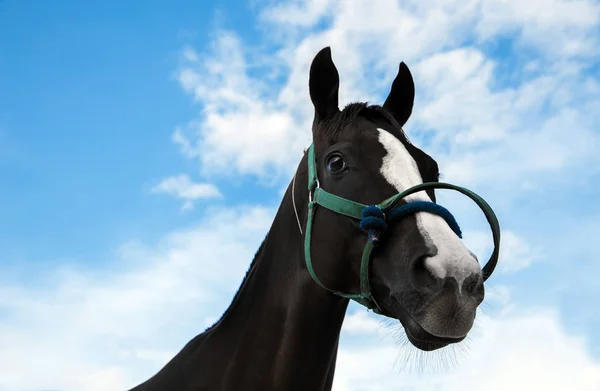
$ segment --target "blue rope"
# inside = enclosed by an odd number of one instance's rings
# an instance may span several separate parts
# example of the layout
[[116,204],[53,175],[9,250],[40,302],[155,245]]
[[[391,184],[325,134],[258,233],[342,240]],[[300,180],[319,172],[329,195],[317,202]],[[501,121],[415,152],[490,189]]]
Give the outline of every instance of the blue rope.
[[405,204],[390,211],[387,217],[379,206],[372,205],[365,207],[362,212],[362,218],[360,222],[360,227],[369,234],[369,238],[374,244],[378,243],[383,233],[387,230],[388,222],[396,221],[418,212],[425,212],[437,215],[444,219],[459,238],[462,238],[462,232],[455,218],[447,209],[440,205],[432,202],[424,201],[416,201]]

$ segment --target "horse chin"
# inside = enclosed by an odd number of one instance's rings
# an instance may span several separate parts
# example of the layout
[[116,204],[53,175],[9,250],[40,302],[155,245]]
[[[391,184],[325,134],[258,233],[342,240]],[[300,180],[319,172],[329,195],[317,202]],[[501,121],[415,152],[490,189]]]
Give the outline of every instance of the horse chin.
[[421,350],[426,351],[433,351],[447,346],[451,344],[460,342],[464,340],[466,336],[460,337],[440,337],[432,334],[425,330],[406,310],[401,309],[398,314],[398,318],[405,331],[408,339],[412,345]]

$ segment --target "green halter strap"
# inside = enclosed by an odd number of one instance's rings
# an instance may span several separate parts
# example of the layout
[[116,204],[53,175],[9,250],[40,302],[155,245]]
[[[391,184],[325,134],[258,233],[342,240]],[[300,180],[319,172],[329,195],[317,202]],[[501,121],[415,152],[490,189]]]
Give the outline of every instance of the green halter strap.
[[[371,254],[375,245],[372,240],[367,240],[362,254],[360,270],[360,293],[348,293],[338,292],[328,288],[320,281],[314,270],[311,257],[311,244],[313,220],[317,205],[321,206],[332,211],[357,220],[363,220],[363,213],[369,206],[331,194],[319,187],[316,165],[314,147],[312,143],[308,150],[308,190],[309,194],[308,213],[304,245],[306,266],[313,280],[320,286],[336,295],[356,301],[380,314],[381,310],[373,298],[370,290],[369,271]],[[446,183],[428,182],[414,186],[383,201],[376,206],[388,217],[403,207],[393,209],[404,197],[417,192],[435,188],[456,190],[472,199],[482,210],[492,230],[494,249],[492,255],[482,270],[483,280],[487,280],[495,269],[498,260],[500,239],[500,228],[498,220],[493,210],[484,199],[472,191],[462,187]],[[422,211],[437,213],[426,208],[418,206],[403,214],[410,214]],[[422,204],[437,204],[426,202],[418,202]],[[418,203],[409,203],[405,205],[412,205]]]

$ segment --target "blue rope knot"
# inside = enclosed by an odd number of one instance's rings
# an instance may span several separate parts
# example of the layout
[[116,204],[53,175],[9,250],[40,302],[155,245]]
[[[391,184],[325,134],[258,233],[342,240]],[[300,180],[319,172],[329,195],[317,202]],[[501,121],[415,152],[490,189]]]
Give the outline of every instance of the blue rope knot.
[[377,244],[379,242],[381,235],[387,228],[386,218],[384,212],[377,206],[372,205],[364,208],[362,212],[362,219],[360,222],[360,227],[369,234],[369,238],[373,244]]
[[396,221],[418,212],[428,212],[442,217],[459,238],[462,238],[462,233],[460,228],[453,215],[447,209],[440,205],[432,202],[424,201],[415,201],[403,205],[392,210],[386,215],[380,207],[374,205],[366,206],[362,211],[362,218],[360,222],[360,228],[367,232],[371,241],[375,245],[380,241],[382,233],[387,230],[387,220],[392,221]]

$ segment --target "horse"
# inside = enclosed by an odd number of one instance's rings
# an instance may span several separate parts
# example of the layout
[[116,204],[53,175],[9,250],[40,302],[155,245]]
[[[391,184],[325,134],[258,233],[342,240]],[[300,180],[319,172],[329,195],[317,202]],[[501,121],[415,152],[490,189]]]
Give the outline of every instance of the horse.
[[[191,340],[156,374],[130,391],[250,391],[299,390],[324,391],[332,389],[341,328],[350,300],[354,300],[377,313],[400,322],[410,343],[420,350],[430,351],[461,342],[472,328],[478,307],[485,298],[484,282],[492,273],[497,261],[500,235],[497,219],[487,203],[470,190],[440,182],[438,164],[434,159],[409,141],[402,128],[412,114],[415,91],[413,78],[406,64],[402,61],[384,104],[350,103],[341,110],[338,106],[339,75],[328,46],[316,53],[309,70],[309,93],[314,109],[312,143],[301,159],[270,227],[229,307],[215,324]],[[491,258],[482,270],[476,256],[462,243],[460,228],[451,213],[436,202],[435,188],[454,189],[468,196],[482,208],[492,228],[495,248]]]

